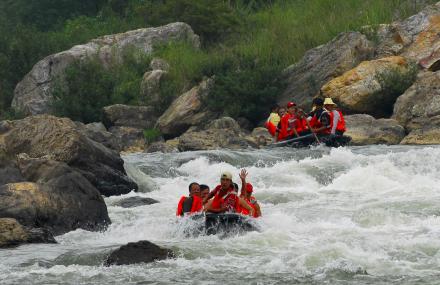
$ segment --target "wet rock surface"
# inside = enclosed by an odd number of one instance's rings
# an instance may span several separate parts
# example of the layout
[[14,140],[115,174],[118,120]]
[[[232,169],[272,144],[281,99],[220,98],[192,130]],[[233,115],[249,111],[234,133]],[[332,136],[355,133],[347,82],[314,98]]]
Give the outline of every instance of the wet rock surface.
[[134,243],[129,243],[112,252],[109,256],[105,262],[105,266],[118,265],[124,265],[142,263],[148,263],[169,258],[174,256],[173,252],[168,249],[162,248],[148,241],[141,241]]

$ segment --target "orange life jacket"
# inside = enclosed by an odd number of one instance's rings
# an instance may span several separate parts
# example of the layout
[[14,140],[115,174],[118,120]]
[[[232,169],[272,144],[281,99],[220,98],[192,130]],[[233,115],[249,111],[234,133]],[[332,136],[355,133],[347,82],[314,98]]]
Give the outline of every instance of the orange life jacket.
[[[340,118],[338,122],[336,127],[336,131],[343,132],[344,132],[346,131],[346,127],[344,118],[341,111],[340,110],[336,110],[339,114]],[[333,124],[334,114],[333,112],[330,112],[331,125],[330,130],[333,128]]]
[[277,128],[277,126],[276,126],[271,122],[269,121],[265,123],[265,126],[269,132],[272,136],[275,136]]
[[[188,213],[193,214],[199,212],[201,212],[203,209],[203,202],[201,198],[197,196],[192,196],[193,200],[190,212]],[[176,213],[176,216],[182,216],[184,215],[183,210],[183,204],[186,199],[190,197],[182,196],[180,200],[179,201]]]
[[[250,199],[247,199],[242,197],[247,203],[248,205],[254,209],[254,213],[253,217],[257,217],[256,209],[255,208],[256,198],[253,196],[251,196]],[[247,209],[240,206],[240,208],[239,212],[243,214],[244,215],[250,215],[250,213]]]

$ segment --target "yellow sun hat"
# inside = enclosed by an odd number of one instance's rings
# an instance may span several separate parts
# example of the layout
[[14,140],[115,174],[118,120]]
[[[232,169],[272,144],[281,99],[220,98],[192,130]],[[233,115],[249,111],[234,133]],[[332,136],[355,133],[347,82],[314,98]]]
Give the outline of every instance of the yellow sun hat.
[[325,98],[323,105],[337,105],[333,102],[332,98]]

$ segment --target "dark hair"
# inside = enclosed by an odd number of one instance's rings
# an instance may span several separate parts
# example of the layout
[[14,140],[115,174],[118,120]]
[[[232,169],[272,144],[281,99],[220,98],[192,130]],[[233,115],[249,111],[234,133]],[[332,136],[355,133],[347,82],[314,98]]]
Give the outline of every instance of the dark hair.
[[201,192],[202,191],[207,189],[208,190],[209,190],[209,186],[205,185],[206,184],[201,184],[200,187]]
[[271,111],[277,110],[277,112],[280,106],[277,104],[276,104],[271,107]]
[[191,191],[191,187],[194,185],[200,185],[196,182],[192,182],[191,184],[190,182],[188,189],[189,187],[189,191]]
[[237,183],[233,183],[234,189],[239,190],[239,188]]
[[313,104],[317,106],[323,106],[324,100],[322,98],[318,97],[313,99]]

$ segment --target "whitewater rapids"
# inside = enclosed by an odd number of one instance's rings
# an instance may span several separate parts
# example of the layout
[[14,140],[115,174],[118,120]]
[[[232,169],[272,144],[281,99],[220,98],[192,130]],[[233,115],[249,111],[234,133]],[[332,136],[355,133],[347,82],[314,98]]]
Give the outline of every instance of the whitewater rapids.
[[[440,147],[388,146],[369,146],[332,149],[321,147],[300,150],[285,148],[266,150],[188,152],[168,154],[132,154],[124,157],[128,174],[140,184],[140,192],[106,199],[112,224],[105,233],[78,230],[56,237],[58,245],[26,245],[13,249],[0,249],[0,284],[258,284],[440,284]],[[214,187],[218,182],[220,173],[225,170],[231,171],[237,183],[239,170],[244,167],[250,172],[249,180],[254,186],[254,193],[261,205],[263,216],[258,222],[262,230],[225,238],[210,236],[186,237],[184,231],[193,226],[188,219],[177,223],[174,216],[178,199],[188,191],[188,184],[194,181]],[[148,240],[159,245],[173,249],[177,254],[178,258],[147,264],[106,267],[102,265],[109,252],[121,245],[141,240]],[[152,197],[161,203],[129,209],[113,206],[117,201],[130,196]]]

